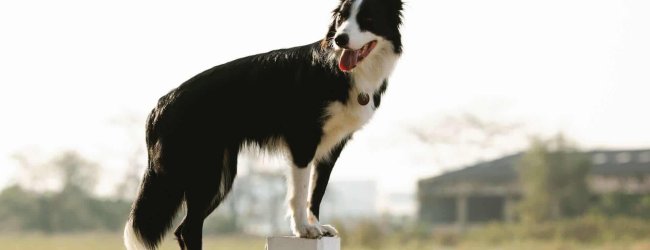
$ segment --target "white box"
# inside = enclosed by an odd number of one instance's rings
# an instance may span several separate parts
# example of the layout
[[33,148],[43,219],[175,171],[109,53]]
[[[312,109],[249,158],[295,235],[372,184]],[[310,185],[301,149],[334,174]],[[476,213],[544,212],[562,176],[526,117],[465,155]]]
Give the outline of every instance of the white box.
[[267,239],[266,250],[340,250],[340,238],[336,237],[325,237],[318,239],[309,239],[294,237],[269,237]]

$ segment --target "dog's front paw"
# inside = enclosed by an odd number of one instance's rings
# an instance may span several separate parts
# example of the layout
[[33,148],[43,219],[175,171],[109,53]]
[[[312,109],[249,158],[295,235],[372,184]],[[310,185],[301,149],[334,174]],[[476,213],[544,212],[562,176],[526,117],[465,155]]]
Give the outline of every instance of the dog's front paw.
[[338,232],[332,225],[322,225],[321,228],[322,231],[324,236],[333,237],[338,236],[339,233]]
[[294,236],[302,238],[308,238],[313,239],[320,238],[327,232],[324,232],[322,227],[320,225],[314,224],[302,223],[298,224],[292,223],[292,231],[294,235]]
[[322,233],[322,236],[329,237],[339,236],[338,235],[338,231],[331,225],[321,225],[318,220],[316,216],[313,214],[311,210],[307,210],[308,216],[308,220],[309,224],[314,225],[318,227]]

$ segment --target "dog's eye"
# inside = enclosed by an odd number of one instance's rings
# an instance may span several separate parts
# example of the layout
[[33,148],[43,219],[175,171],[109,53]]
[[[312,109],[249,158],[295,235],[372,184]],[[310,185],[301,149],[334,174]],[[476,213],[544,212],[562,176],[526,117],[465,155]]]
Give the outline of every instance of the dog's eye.
[[373,26],[374,20],[373,18],[367,17],[368,18],[363,18],[361,21],[361,25],[368,27]]

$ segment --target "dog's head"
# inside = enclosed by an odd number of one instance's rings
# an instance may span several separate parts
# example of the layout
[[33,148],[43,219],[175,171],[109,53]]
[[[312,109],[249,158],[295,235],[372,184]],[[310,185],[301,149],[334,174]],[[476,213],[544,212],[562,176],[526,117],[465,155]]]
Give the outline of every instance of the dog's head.
[[323,46],[333,46],[334,49],[342,51],[339,60],[339,68],[344,71],[349,71],[356,67],[365,58],[371,56],[376,47],[383,47],[390,46],[393,53],[400,54],[402,50],[401,37],[399,29],[401,22],[401,13],[403,4],[401,0],[341,0],[340,5],[333,11],[333,19],[326,37],[323,41]]

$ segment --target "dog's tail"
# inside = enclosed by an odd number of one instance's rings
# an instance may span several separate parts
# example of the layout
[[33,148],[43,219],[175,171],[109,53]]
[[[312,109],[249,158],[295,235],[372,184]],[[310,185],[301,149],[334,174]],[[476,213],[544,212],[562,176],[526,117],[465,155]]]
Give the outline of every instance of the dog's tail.
[[124,242],[127,250],[154,249],[161,241],[164,235],[171,227],[172,221],[182,202],[183,198],[183,191],[178,184],[168,179],[169,177],[164,174],[158,174],[150,167],[145,175],[137,198],[132,207],[130,217],[125,227],[124,234]]

